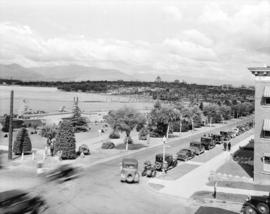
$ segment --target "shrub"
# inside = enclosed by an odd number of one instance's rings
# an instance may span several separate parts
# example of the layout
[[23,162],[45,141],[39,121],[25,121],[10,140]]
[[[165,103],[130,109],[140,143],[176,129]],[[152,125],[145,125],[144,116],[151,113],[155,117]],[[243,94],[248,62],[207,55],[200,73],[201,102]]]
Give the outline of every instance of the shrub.
[[70,122],[68,121],[63,121],[60,125],[58,132],[56,136],[56,140],[54,148],[54,153],[55,155],[58,151],[62,152],[61,158],[64,159],[72,159],[76,158],[76,150],[75,152],[76,147],[75,134],[74,136],[73,128]]
[[90,155],[90,150],[88,146],[84,144],[82,144],[79,148],[78,152],[79,154],[83,153],[85,155]]
[[109,141],[107,142],[105,142],[103,143],[101,148],[104,149],[111,149],[115,148],[115,144],[113,142]]
[[32,151],[32,147],[31,140],[30,140],[28,132],[26,128],[21,128],[18,133],[16,137],[16,139],[14,143],[13,150],[14,153],[19,155],[23,153],[27,153]]
[[114,131],[109,135],[110,140],[111,139],[119,139],[120,138],[120,134],[118,132]]
[[139,140],[147,140],[147,135],[149,134],[149,130],[148,129],[144,127],[145,128],[142,128],[139,132]]

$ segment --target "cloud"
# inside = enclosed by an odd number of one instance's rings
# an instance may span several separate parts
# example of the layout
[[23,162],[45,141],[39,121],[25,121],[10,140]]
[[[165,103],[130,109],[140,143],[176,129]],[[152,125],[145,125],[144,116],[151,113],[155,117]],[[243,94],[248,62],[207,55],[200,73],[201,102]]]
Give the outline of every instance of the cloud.
[[179,8],[175,6],[168,6],[164,8],[164,12],[170,20],[171,19],[178,21],[181,21],[182,19],[182,14]]

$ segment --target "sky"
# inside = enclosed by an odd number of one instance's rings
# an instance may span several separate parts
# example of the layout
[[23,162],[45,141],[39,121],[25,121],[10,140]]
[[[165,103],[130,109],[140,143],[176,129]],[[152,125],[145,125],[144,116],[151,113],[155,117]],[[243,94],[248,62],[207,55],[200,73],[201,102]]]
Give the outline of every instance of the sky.
[[133,75],[140,73],[153,73],[157,75],[174,75],[207,78],[227,81],[232,80],[244,83],[253,81],[253,77],[246,68],[250,66],[264,66],[270,64],[270,0],[181,0],[177,1],[163,0],[29,0],[0,0],[0,64],[16,63],[26,67],[46,66],[76,64],[94,67],[114,69]]

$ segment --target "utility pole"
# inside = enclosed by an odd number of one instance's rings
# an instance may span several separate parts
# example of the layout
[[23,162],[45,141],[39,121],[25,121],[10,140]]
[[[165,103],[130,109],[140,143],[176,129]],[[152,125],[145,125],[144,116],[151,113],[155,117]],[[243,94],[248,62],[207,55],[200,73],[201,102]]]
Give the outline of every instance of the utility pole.
[[162,173],[165,174],[165,150],[166,138],[164,135],[163,140],[163,158],[162,169]]
[[14,96],[14,92],[12,89],[10,99],[10,111],[9,126],[9,139],[8,154],[8,159],[11,160],[12,160],[12,151],[13,135],[13,102]]

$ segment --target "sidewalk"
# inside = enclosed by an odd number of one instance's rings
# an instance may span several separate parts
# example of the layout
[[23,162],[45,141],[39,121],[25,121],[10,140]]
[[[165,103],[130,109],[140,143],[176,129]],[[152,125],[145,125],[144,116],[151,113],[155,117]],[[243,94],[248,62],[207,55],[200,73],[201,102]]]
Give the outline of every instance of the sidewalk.
[[193,170],[185,175],[178,179],[173,181],[161,180],[156,178],[149,180],[149,183],[156,184],[160,184],[164,186],[159,192],[170,195],[177,196],[185,198],[189,198],[196,192],[205,190],[205,187],[208,181],[209,174],[213,171],[215,171],[229,159],[230,159],[230,155],[239,149],[239,146],[244,146],[249,143],[249,140],[253,138],[253,135],[236,144],[232,147],[231,152],[223,152],[202,165]]

